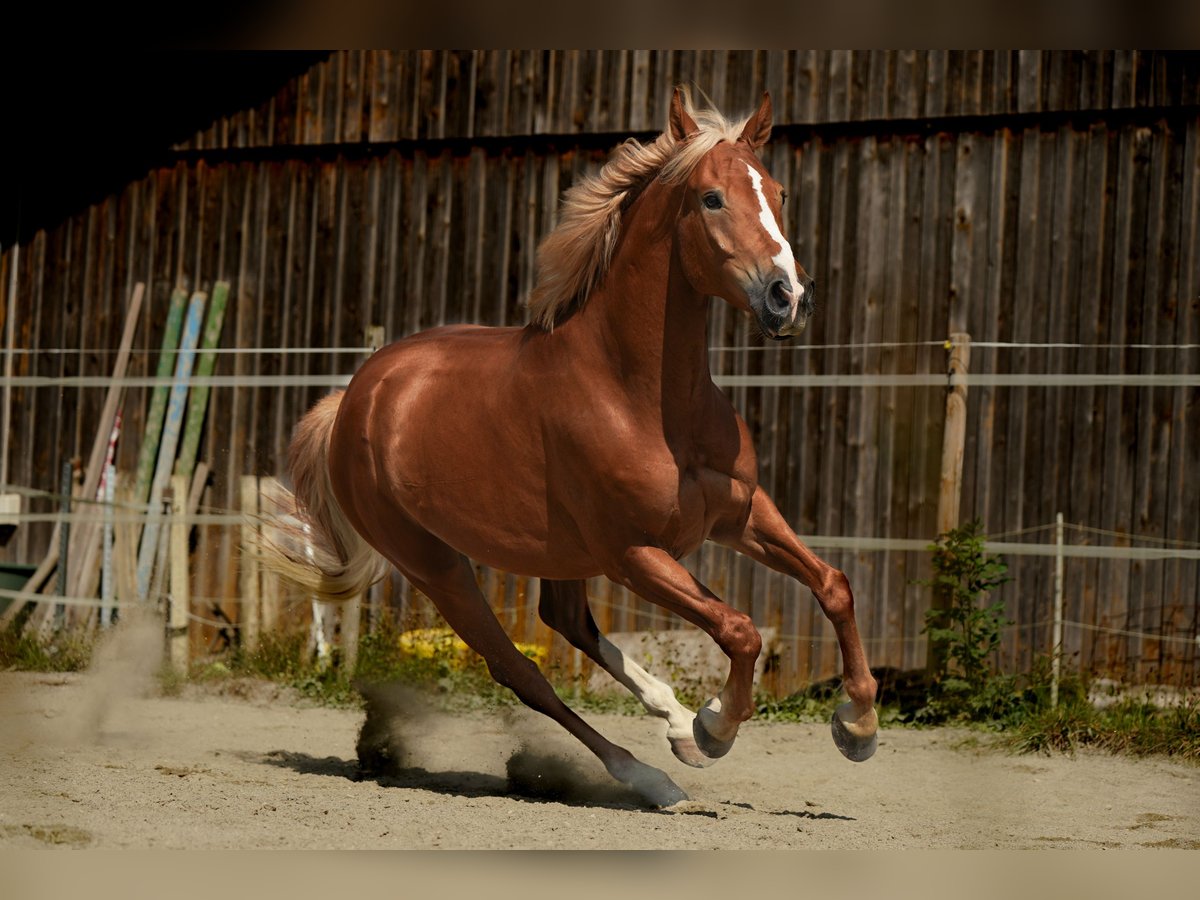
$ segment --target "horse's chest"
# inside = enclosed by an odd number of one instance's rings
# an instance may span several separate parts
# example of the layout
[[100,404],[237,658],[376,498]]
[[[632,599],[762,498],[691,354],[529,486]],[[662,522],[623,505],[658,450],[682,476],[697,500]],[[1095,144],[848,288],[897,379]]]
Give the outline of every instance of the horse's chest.
[[748,510],[753,496],[754,484],[733,475],[701,466],[694,466],[681,471],[677,496],[678,504],[664,535],[664,545],[678,557],[696,550],[708,537],[717,523],[743,519]]

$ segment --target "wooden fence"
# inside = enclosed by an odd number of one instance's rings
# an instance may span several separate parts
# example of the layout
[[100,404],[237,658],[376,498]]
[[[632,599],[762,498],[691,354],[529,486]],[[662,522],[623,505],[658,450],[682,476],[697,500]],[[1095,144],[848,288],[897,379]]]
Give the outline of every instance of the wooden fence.
[[[1075,532],[1091,544],[1139,545],[1132,535],[1200,547],[1200,393],[1193,384],[1054,385],[1056,374],[1165,375],[1200,372],[1200,81],[1195,56],[1133,53],[501,52],[335,53],[260,107],[218,121],[176,151],[176,161],[0,257],[0,281],[17,351],[12,359],[9,482],[54,492],[61,463],[91,445],[99,387],[32,387],[20,378],[108,374],[133,281],[149,285],[129,375],[153,374],[171,289],[232,283],[222,346],[265,351],[218,356],[217,376],[348,375],[364,358],[356,353],[280,354],[268,348],[363,348],[374,325],[390,340],[442,322],[522,323],[537,239],[554,225],[559,194],[629,132],[648,137],[662,126],[671,84],[694,80],[726,111],[749,110],[763,86],[773,91],[780,126],[762,156],[790,193],[786,224],[797,258],[817,280],[818,314],[800,344],[762,347],[740,315],[714,300],[710,321],[711,365],[750,424],[760,451],[762,480],[801,535],[860,539],[860,546],[822,551],[850,575],[872,663],[910,667],[923,661],[928,554],[896,543],[934,538],[944,386],[899,384],[896,375],[945,373],[947,335],[972,334],[972,374],[1041,376],[1034,386],[984,385],[970,388],[962,513],[996,536],[1066,520],[1109,533]],[[1065,570],[1068,661],[1103,674],[1194,683],[1200,567],[1196,560],[1071,559]],[[212,469],[205,508],[240,510],[241,476],[279,474],[290,427],[324,387],[214,387],[200,456]],[[714,590],[780,633],[772,683],[781,691],[837,671],[837,647],[808,592],[716,547],[689,561]],[[1051,558],[1011,555],[1012,582],[1000,591],[1015,626],[1005,634],[1004,663],[1024,669],[1050,648]],[[194,596],[237,615],[239,584],[236,528],[203,526],[192,548]],[[536,623],[536,582],[481,572],[503,620],[520,639],[549,639]],[[601,625],[618,631],[664,626],[657,611],[599,581],[591,586]],[[424,608],[398,576],[374,595],[372,608],[419,620]],[[29,561],[47,546],[49,524],[23,524],[5,553]],[[127,432],[139,433],[149,391],[131,388],[124,407]],[[117,467],[131,471],[137,452],[133,440],[118,447]]]

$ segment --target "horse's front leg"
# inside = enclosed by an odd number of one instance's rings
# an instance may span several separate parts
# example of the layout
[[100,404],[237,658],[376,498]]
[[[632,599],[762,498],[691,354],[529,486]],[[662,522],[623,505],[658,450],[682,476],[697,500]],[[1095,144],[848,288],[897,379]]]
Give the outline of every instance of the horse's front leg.
[[677,614],[704,630],[721,648],[730,660],[730,673],[722,691],[699,711],[693,723],[693,734],[696,745],[706,757],[717,758],[727,753],[732,746],[740,724],[753,715],[752,682],[754,666],[761,649],[761,638],[748,615],[726,605],[694,577],[669,554],[660,548],[643,546],[628,549],[607,573],[610,579],[624,585],[642,597]]
[[768,495],[759,487],[753,496],[750,514],[742,529],[729,533],[712,535],[714,539],[778,571],[796,578],[812,590],[824,613],[833,625],[839,642],[844,664],[844,686],[850,700],[835,711],[832,724],[834,740],[840,751],[851,760],[862,761],[874,754],[877,744],[878,719],[874,706],[877,684],[870,672],[855,620],[853,596],[846,575],[819,558],[801,542],[783,518]]

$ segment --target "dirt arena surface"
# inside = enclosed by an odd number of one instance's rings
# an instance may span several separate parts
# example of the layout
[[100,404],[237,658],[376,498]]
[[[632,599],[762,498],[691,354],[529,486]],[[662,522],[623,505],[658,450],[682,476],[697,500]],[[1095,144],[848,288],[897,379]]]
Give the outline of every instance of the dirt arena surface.
[[837,754],[825,725],[747,723],[731,755],[705,770],[687,769],[670,756],[660,721],[644,717],[587,715],[602,732],[669,773],[693,799],[666,811],[649,810],[607,776],[592,757],[557,727],[524,709],[454,714],[433,711],[427,701],[401,693],[392,730],[396,769],[389,775],[363,776],[355,748],[364,713],[306,706],[269,684],[233,683],[221,691],[188,689],[179,697],[162,697],[125,677],[0,672],[0,847],[199,848],[653,848],[1200,848],[1200,768],[1161,760],[1136,760],[1084,752],[1073,758],[1017,756],[979,748],[977,735],[953,729],[885,729],[875,759],[853,765]]

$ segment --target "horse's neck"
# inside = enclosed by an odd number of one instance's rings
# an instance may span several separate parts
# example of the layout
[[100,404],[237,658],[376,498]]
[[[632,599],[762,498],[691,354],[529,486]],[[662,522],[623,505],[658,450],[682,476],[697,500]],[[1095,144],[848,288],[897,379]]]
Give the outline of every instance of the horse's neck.
[[592,293],[571,323],[600,349],[626,387],[630,400],[661,409],[666,427],[678,415],[681,425],[687,422],[696,404],[705,402],[711,382],[707,349],[707,298],[695,291],[684,277],[673,248],[674,225],[680,194],[656,182],[627,211],[622,234],[602,284]]

